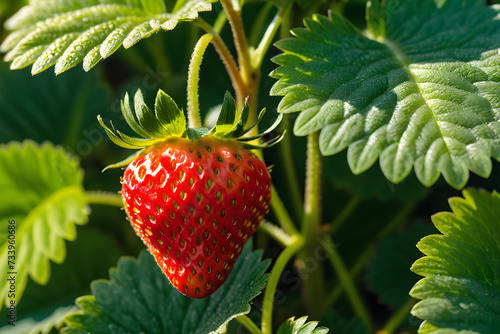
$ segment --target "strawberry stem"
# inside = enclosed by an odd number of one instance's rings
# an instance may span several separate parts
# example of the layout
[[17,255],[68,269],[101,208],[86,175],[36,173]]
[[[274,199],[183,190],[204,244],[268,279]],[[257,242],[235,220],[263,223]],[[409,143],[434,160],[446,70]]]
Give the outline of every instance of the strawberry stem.
[[395,313],[392,315],[385,325],[383,330],[379,331],[382,334],[391,334],[395,332],[399,328],[401,323],[407,318],[411,310],[418,300],[410,297],[406,303]]
[[290,235],[298,235],[299,233],[295,226],[293,221],[284,205],[279,196],[273,184],[271,190],[272,193],[271,198],[271,202],[270,204],[274,214],[275,214],[278,221],[282,228]]
[[321,209],[322,205],[321,201],[322,163],[322,156],[318,145],[319,135],[319,131],[308,135],[307,147],[306,177],[304,203],[304,212],[301,233],[305,240],[305,245],[299,256],[298,267],[303,272],[311,269],[305,268],[306,260],[311,259],[315,259],[317,265],[314,272],[310,272],[304,273],[304,289],[307,306],[313,318],[319,317],[321,306],[317,301],[322,299],[324,295],[323,276],[323,269],[322,262],[316,259],[316,249],[319,247],[318,242],[321,219]]
[[190,128],[198,128],[202,127],[202,123],[200,115],[199,102],[199,77],[200,69],[204,54],[209,44],[213,39],[213,35],[209,34],[204,34],[198,41],[194,49],[189,66],[188,74],[187,93],[187,104],[188,106],[187,115]]
[[283,250],[276,261],[271,272],[267,285],[264,296],[262,314],[262,322],[261,326],[263,334],[272,334],[272,318],[274,299],[275,293],[284,268],[291,259],[304,245],[304,239],[299,235],[293,235],[291,244]]
[[235,318],[240,324],[244,325],[251,334],[262,334],[262,332],[248,316],[244,315],[241,315]]
[[108,192],[98,191],[85,191],[85,198],[88,204],[96,204],[113,206],[118,207],[123,207],[123,202],[122,197],[118,194]]

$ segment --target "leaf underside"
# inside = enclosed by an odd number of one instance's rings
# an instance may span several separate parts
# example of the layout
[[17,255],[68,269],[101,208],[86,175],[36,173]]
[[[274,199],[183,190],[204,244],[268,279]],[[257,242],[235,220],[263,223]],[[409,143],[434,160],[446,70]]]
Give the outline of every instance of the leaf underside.
[[217,0],[195,0],[183,1],[183,6],[177,6],[172,13],[167,13],[163,0],[63,0],[59,1],[45,0],[38,0],[23,8],[6,22],[6,28],[13,31],[5,40],[1,46],[0,51],[6,52],[5,61],[12,61],[11,69],[23,68],[33,64],[32,73],[37,74],[54,65],[56,74],[61,73],[83,61],[83,67],[87,71],[96,65],[99,61],[108,57],[122,45],[127,48],[161,30],[172,30],[180,21],[192,21],[198,17],[199,12],[211,10],[211,3]]
[[[49,144],[39,145],[28,140],[21,144],[16,142],[0,146],[0,266],[9,270],[0,270],[0,297],[3,302],[9,302],[8,293],[10,289],[8,272],[16,272],[16,281],[15,302],[19,302],[29,277],[38,284],[46,284],[50,276],[50,260],[61,264],[67,255],[64,240],[74,240],[76,236],[76,224],[86,224],[88,212],[82,186],[83,176],[77,160],[68,157],[64,151]],[[8,225],[15,225],[15,258],[8,258],[12,253],[8,230]],[[15,220],[15,224],[8,223]]]
[[451,198],[450,203],[453,213],[448,212],[436,214],[432,219],[435,226],[444,235],[432,235],[426,237],[416,245],[426,256],[416,261],[411,270],[425,277],[414,286],[410,293],[414,298],[423,299],[412,309],[412,314],[425,320],[420,329],[419,334],[464,333],[496,334],[500,326],[500,196],[497,192],[491,193],[470,189],[463,192],[465,198]]
[[120,260],[117,268],[110,271],[110,281],[98,280],[92,284],[93,295],[77,298],[77,304],[82,311],[69,315],[66,319],[67,327],[62,331],[67,334],[94,333],[160,333],[174,332],[179,334],[220,332],[230,320],[239,315],[248,313],[250,309],[249,303],[264,288],[268,276],[265,272],[269,265],[269,261],[260,261],[262,255],[260,251],[252,252],[250,242],[245,247],[228,279],[213,295],[203,299],[194,299],[184,296],[171,285],[150,254],[143,250],[137,260],[125,257]]
[[439,9],[433,0],[409,1],[387,0],[383,6],[376,0],[368,4],[368,37],[344,18],[333,14],[329,18],[317,15],[304,21],[306,27],[292,30],[295,37],[279,41],[276,46],[285,52],[273,59],[280,66],[270,75],[278,80],[270,91],[272,95],[284,96],[279,105],[279,111],[283,113],[300,112],[294,126],[295,134],[301,136],[321,130],[319,145],[323,155],[335,154],[347,148],[348,162],[353,173],[358,174],[370,168],[378,158],[384,175],[394,183],[400,183],[414,168],[419,181],[428,186],[434,184],[441,174],[449,184],[460,189],[466,184],[470,171],[487,178],[492,170],[491,158],[500,159],[500,74],[500,33],[499,6],[485,6],[483,2],[474,0],[448,0]]

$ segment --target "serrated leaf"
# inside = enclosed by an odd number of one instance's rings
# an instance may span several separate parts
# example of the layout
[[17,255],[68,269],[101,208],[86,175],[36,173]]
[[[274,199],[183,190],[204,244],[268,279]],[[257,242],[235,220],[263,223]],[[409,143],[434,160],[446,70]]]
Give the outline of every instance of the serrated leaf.
[[6,61],[13,61],[12,68],[17,69],[33,64],[32,73],[36,74],[54,65],[56,74],[61,73],[83,61],[85,70],[91,69],[102,59],[107,58],[122,45],[127,48],[161,30],[172,30],[180,21],[191,21],[198,18],[199,12],[210,11],[214,0],[186,0],[182,6],[176,6],[175,11],[167,12],[163,0],[89,0],[80,1],[66,0],[56,1],[43,0],[33,2],[23,8],[6,22],[6,27],[13,31],[5,40],[0,48],[2,52],[7,52]]
[[300,112],[294,126],[295,135],[305,135],[321,130],[319,145],[323,155],[332,155],[348,148],[348,160],[351,170],[356,174],[362,173],[373,165],[378,157],[383,174],[393,183],[399,183],[414,169],[419,180],[428,187],[442,175],[449,184],[456,188],[463,188],[471,171],[485,178],[489,175],[492,167],[491,158],[500,159],[499,141],[500,129],[500,117],[496,111],[500,106],[500,79],[498,75],[500,68],[500,21],[496,19],[500,9],[497,5],[488,7],[481,2],[473,1],[448,0],[440,9],[433,0],[399,2],[395,1],[371,2],[368,23],[372,36],[367,37],[345,18],[332,14],[330,18],[317,15],[305,21],[306,28],[293,29],[294,38],[282,40],[276,45],[285,52],[273,59],[280,67],[271,74],[277,81],[270,94],[284,96],[279,105],[280,113]]
[[249,302],[264,288],[268,275],[264,273],[269,265],[269,261],[260,262],[262,251],[251,252],[250,242],[245,247],[228,279],[216,293],[204,299],[191,299],[178,292],[169,282],[150,254],[143,251],[137,260],[126,257],[120,260],[117,269],[110,270],[111,281],[95,281],[92,285],[93,295],[79,298],[76,303],[83,311],[67,316],[66,321],[67,327],[62,331],[67,334],[108,332],[119,333],[163,333],[167,330],[173,330],[177,333],[195,333],[206,334],[224,327],[233,317],[250,312]]
[[360,318],[354,318],[347,320],[345,319],[334,310],[330,310],[323,315],[321,323],[330,329],[332,334],[368,334],[369,331],[367,326],[363,322]]
[[396,309],[403,307],[408,300],[408,293],[418,280],[418,276],[410,271],[411,265],[422,255],[415,246],[419,240],[426,236],[437,231],[431,226],[418,223],[412,225],[410,229],[397,232],[393,235],[383,238],[375,252],[366,277],[372,289],[379,295],[382,302],[392,306]]
[[464,198],[452,198],[450,203],[453,213],[438,213],[433,218],[433,223],[443,235],[433,235],[425,238],[416,245],[426,256],[416,261],[412,268],[414,272],[425,277],[414,286],[410,293],[414,297],[422,300],[412,309],[412,314],[425,320],[422,333],[439,333],[440,328],[486,334],[496,333],[500,327],[500,259],[500,195],[496,192],[490,193],[477,190],[467,190],[463,192]]
[[[60,264],[66,257],[66,250],[64,240],[74,240],[76,236],[76,224],[86,224],[88,211],[82,185],[83,177],[77,160],[67,156],[65,152],[48,144],[40,146],[30,141],[26,141],[22,144],[14,142],[10,144],[0,146],[0,201],[0,225],[1,229],[0,240],[0,266],[11,269],[0,271],[0,296],[3,302],[8,303],[9,282],[7,278],[8,272],[16,272],[16,284],[15,303],[19,301],[25,288],[28,277],[40,284],[46,284],[50,276],[50,260]],[[8,229],[9,225],[15,225],[15,259],[8,258],[9,252]],[[14,264],[7,262],[12,259]]]
[[[75,297],[90,292],[89,285],[93,280],[107,276],[109,268],[115,265],[122,252],[115,239],[89,226],[79,230],[78,237],[75,241],[67,243],[67,256],[63,264],[51,264],[51,277],[49,282],[42,287],[30,280],[29,280],[21,302],[16,307],[16,327],[9,325],[4,322],[5,326],[0,328],[0,334],[38,334],[42,331],[47,333],[54,327],[59,329],[63,327],[65,314],[74,313],[78,310],[74,303]],[[3,309],[0,314],[5,320],[9,310]],[[96,221],[94,216],[93,223],[103,223],[102,218]]]
[[307,316],[305,316],[300,318],[296,319],[292,317],[282,324],[278,330],[277,334],[325,334],[329,332],[328,328],[322,327],[318,327],[318,322],[312,321],[307,323]]

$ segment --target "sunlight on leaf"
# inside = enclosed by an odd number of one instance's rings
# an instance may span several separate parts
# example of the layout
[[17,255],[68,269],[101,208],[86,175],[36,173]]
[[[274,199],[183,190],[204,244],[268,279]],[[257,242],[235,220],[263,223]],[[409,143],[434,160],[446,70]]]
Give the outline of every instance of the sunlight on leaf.
[[110,271],[110,281],[99,280],[92,283],[93,295],[81,297],[76,302],[82,311],[69,315],[66,319],[67,328],[63,330],[66,334],[111,332],[116,333],[164,333],[170,329],[176,328],[176,333],[195,333],[204,334],[222,330],[229,321],[238,315],[247,314],[250,310],[249,302],[258,295],[265,285],[268,276],[265,272],[269,265],[269,261],[261,261],[262,251],[251,252],[249,242],[245,247],[233,270],[225,283],[212,295],[203,299],[194,299],[184,296],[171,285],[149,253],[143,251],[137,260],[127,257],[121,258],[117,268]]
[[448,183],[458,189],[466,184],[470,171],[487,178],[492,170],[491,158],[500,159],[500,101],[498,97],[500,92],[500,22],[497,18],[500,8],[494,6],[488,7],[477,1],[448,0],[440,9],[433,0],[402,1],[390,0],[381,5],[377,0],[369,4],[368,29],[372,36],[367,37],[345,18],[332,14],[330,18],[318,15],[304,21],[306,27],[292,30],[295,37],[279,41],[276,46],[285,52],[273,59],[280,66],[270,75],[279,80],[270,91],[272,95],[284,96],[279,105],[279,111],[283,113],[300,112],[294,127],[295,134],[301,136],[321,130],[319,142],[322,155],[332,155],[348,148],[347,158],[352,171],[356,174],[366,171],[379,159],[382,172],[392,183],[400,183],[414,168],[419,181],[428,186],[434,184],[441,174]]
[[13,31],[2,44],[0,51],[7,52],[5,60],[12,61],[11,69],[19,69],[33,64],[32,73],[37,74],[54,65],[56,74],[61,73],[83,61],[85,71],[89,70],[101,60],[108,57],[122,45],[127,48],[161,30],[172,30],[180,21],[192,21],[198,17],[199,12],[210,11],[215,0],[192,0],[188,1],[171,13],[166,12],[163,0],[84,0],[80,1],[66,0],[57,1],[41,0],[24,7],[6,22],[6,28]]
[[412,309],[412,314],[425,320],[419,333],[445,333],[439,329],[457,330],[457,333],[471,333],[492,334],[497,333],[500,326],[500,197],[497,192],[489,193],[485,191],[468,189],[463,192],[464,198],[450,198],[450,205],[453,212],[437,213],[432,220],[436,227],[444,235],[432,235],[426,237],[416,245],[426,256],[416,261],[412,268],[414,272],[425,277],[414,286],[410,293],[414,298],[423,299]]
[[[64,240],[74,240],[76,236],[76,224],[86,224],[88,211],[82,186],[83,176],[77,160],[67,156],[64,151],[49,144],[40,146],[30,141],[22,143],[14,142],[0,147],[0,204],[0,266],[16,273],[16,285],[15,302],[19,301],[27,283],[28,275],[38,284],[46,284],[50,276],[50,260],[61,264],[67,255]],[[7,279],[8,272],[3,269],[0,273],[0,296],[3,301],[8,302],[9,283]],[[8,225],[15,220],[15,258],[8,258],[11,243],[8,238]]]

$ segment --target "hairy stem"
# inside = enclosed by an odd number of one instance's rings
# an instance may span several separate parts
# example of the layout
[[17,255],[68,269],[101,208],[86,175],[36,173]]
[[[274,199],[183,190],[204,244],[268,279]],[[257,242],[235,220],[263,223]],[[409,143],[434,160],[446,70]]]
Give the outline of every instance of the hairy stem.
[[[323,267],[321,262],[316,259],[315,251],[318,246],[319,231],[321,222],[321,193],[322,189],[321,185],[322,173],[322,157],[318,147],[319,131],[315,133],[308,135],[307,146],[306,179],[305,183],[304,212],[302,223],[301,234],[305,240],[305,246],[299,255],[299,260],[297,264],[298,269],[301,270],[304,278],[304,298],[312,318],[320,317],[321,305],[317,301],[323,299]],[[306,267],[306,262],[311,259],[315,261],[316,267],[312,272]]]
[[322,246],[329,256],[329,259],[346,294],[356,315],[361,318],[364,323],[369,327],[371,327],[372,322],[368,311],[358,291],[346,266],[337,250],[328,237],[323,240]]
[[86,191],[85,194],[85,198],[88,204],[96,204],[113,206],[118,207],[123,207],[122,197],[118,194],[108,192],[98,191]]
[[260,334],[264,333],[252,322],[252,320],[245,315],[241,315],[235,318],[240,324],[244,325],[251,334]]
[[188,108],[187,113],[189,125],[190,128],[198,128],[202,126],[202,123],[200,115],[199,102],[199,77],[200,69],[204,54],[209,44],[214,37],[210,34],[204,34],[198,41],[194,49],[189,66],[188,74],[187,93],[187,102]]
[[242,106],[247,94],[247,89],[245,84],[240,74],[237,63],[231,54],[227,46],[222,39],[218,33],[207,23],[203,20],[199,18],[195,22],[205,31],[213,36],[212,42],[223,63],[230,78],[234,89],[235,89],[236,100],[241,102]]
[[261,327],[264,334],[272,334],[272,317],[274,302],[274,298],[281,275],[286,265],[295,254],[301,249],[304,244],[303,238],[299,235],[293,235],[291,244],[281,253],[273,267],[267,285],[264,296],[262,315],[262,323]]
[[277,226],[271,223],[266,221],[262,221],[259,226],[259,229],[265,232],[279,243],[280,245],[284,247],[288,246],[292,243],[292,239],[290,235],[287,234],[284,230]]

